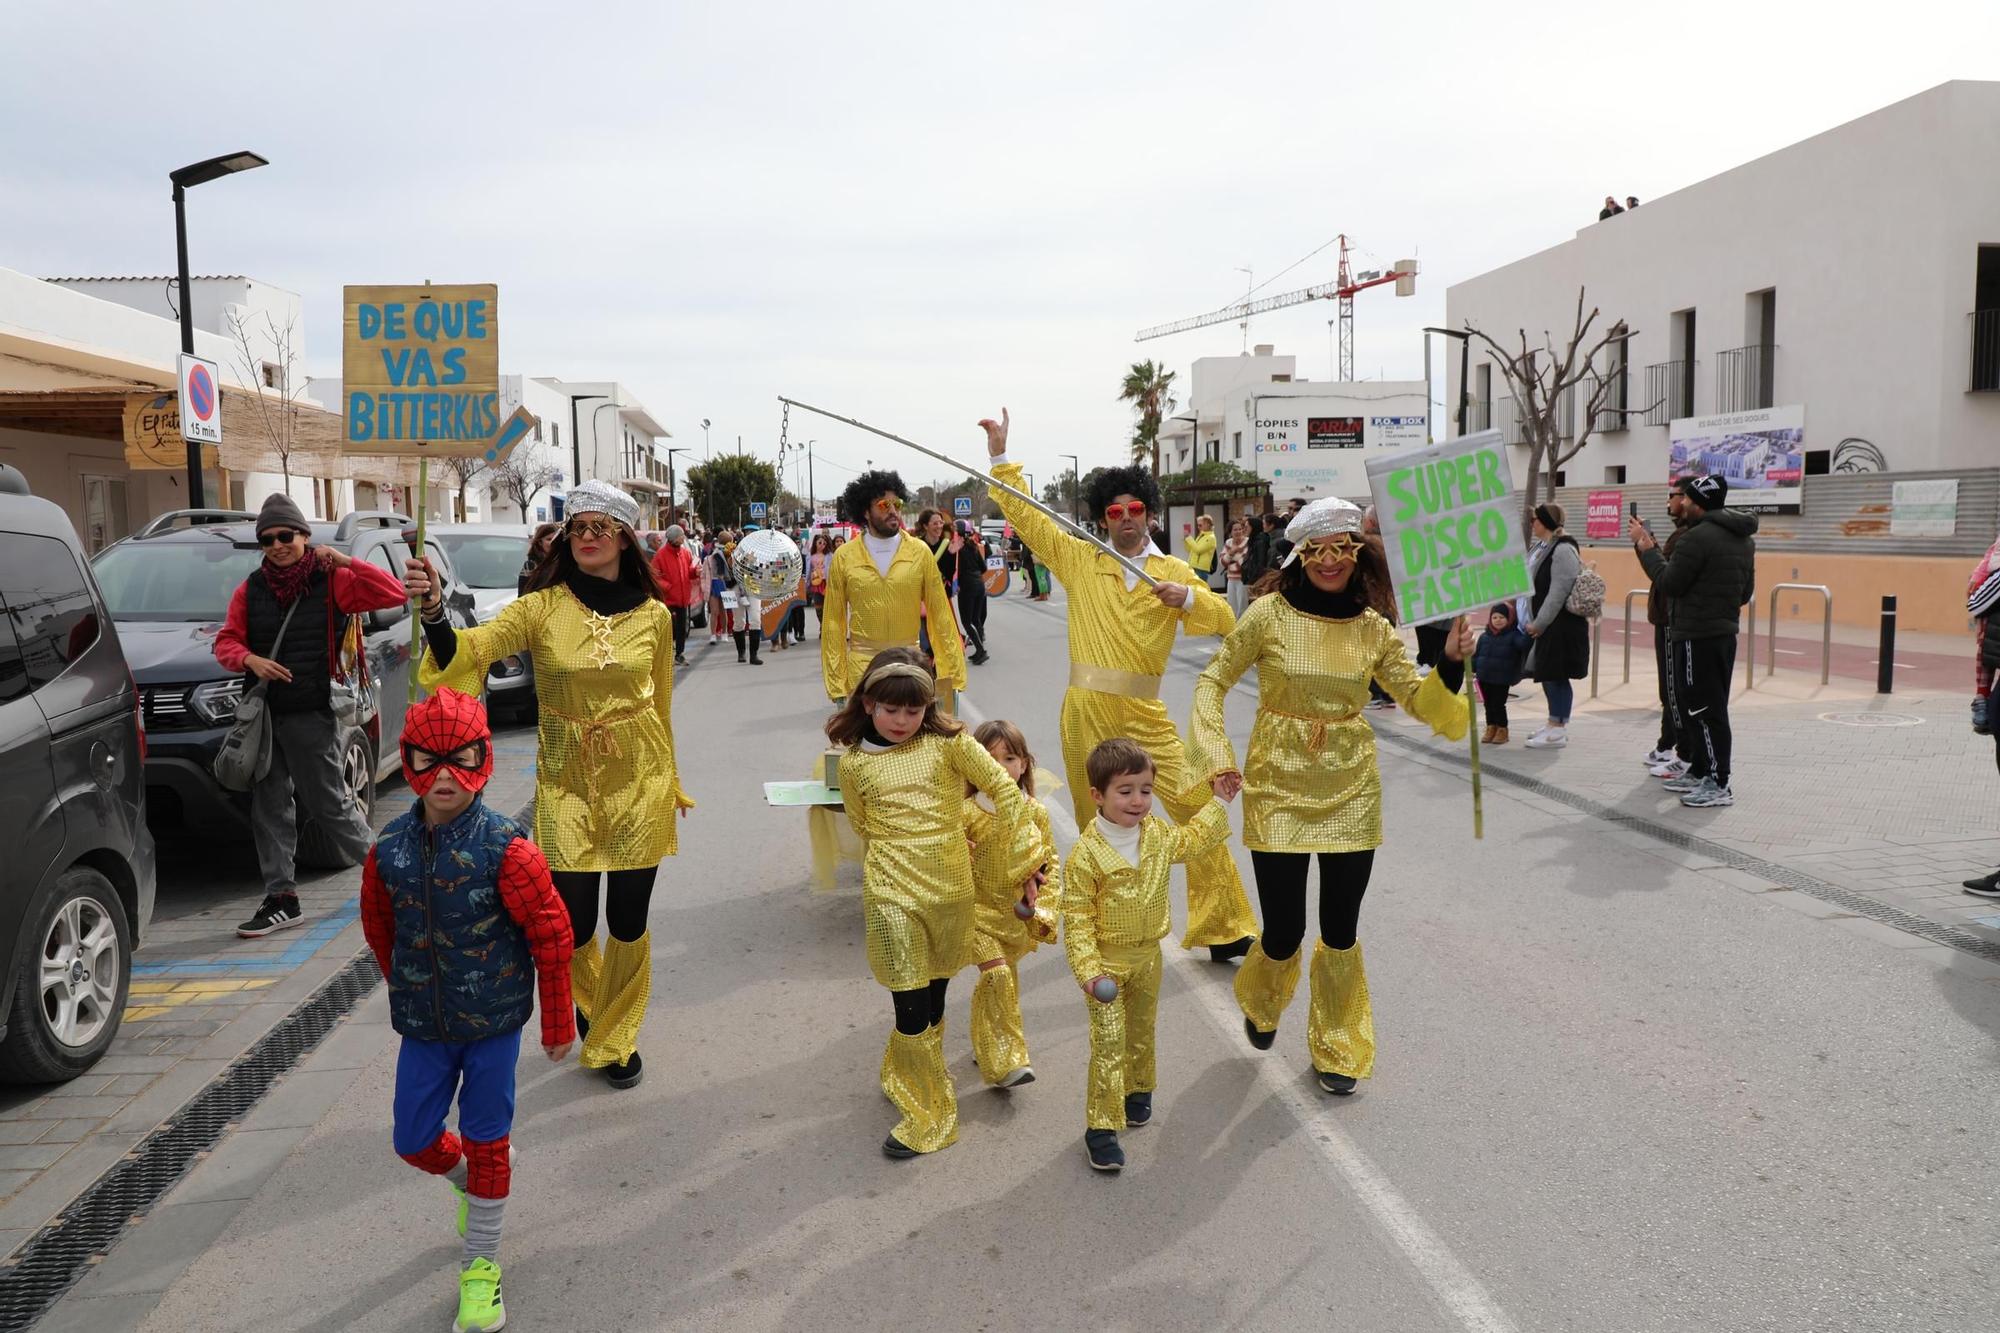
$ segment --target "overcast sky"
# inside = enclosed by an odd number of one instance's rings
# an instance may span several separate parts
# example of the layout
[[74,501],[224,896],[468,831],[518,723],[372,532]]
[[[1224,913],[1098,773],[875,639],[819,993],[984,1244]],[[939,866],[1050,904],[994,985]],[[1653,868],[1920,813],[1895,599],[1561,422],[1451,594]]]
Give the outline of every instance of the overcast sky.
[[[244,273],[305,294],[308,368],[337,374],[343,283],[498,282],[506,372],[624,381],[682,443],[735,444],[775,456],[782,392],[972,455],[978,417],[1011,407],[1018,455],[1046,481],[1072,451],[1089,467],[1122,455],[1131,420],[1114,396],[1125,367],[1150,355],[1183,373],[1194,357],[1239,351],[1235,324],[1135,345],[1137,328],[1205,311],[1241,295],[1247,265],[1260,283],[1344,229],[1363,268],[1417,256],[1424,269],[1415,300],[1373,290],[1357,298],[1357,376],[1418,378],[1421,326],[1441,320],[1445,286],[1573,235],[1610,192],[1653,198],[1952,78],[2000,78],[2000,7],[1991,0],[1909,0],[1889,11],[1788,3],[1574,4],[1083,3],[986,5],[372,3],[301,5],[14,0],[0,9],[0,265],[43,276],[172,271],[171,167],[247,147],[274,165],[190,193],[193,270]],[[822,497],[870,457],[920,483],[945,471],[893,445],[794,414],[792,439],[817,438]],[[1250,337],[1299,356],[1301,375],[1331,379],[1327,302],[1260,317]],[[1333,277],[1331,249],[1264,289],[1269,295]]]

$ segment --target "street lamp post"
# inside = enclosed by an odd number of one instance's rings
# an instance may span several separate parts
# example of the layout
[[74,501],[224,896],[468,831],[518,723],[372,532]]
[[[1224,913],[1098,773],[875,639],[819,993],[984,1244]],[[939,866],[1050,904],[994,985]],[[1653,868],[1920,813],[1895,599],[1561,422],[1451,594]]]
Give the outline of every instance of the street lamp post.
[[[268,165],[268,160],[253,152],[245,150],[195,163],[170,172],[176,229],[178,309],[182,352],[191,355],[195,350],[190,291],[190,273],[185,216],[185,190],[218,178]],[[205,503],[200,445],[190,439],[186,444],[186,464],[188,472],[188,503],[191,508],[203,508]]]
[[1077,522],[1077,503],[1079,498],[1080,484],[1080,478],[1078,474],[1079,462],[1078,455],[1057,455],[1072,462],[1072,487],[1071,516],[1072,522]]
[[581,473],[580,426],[576,404],[580,401],[609,397],[603,394],[568,394],[572,411],[572,447],[573,463],[569,485],[573,487],[583,480]]
[[813,450],[816,440],[810,438],[807,442],[809,509],[808,527],[817,524],[816,487],[813,465]]
[[676,486],[675,473],[674,455],[680,452],[690,452],[692,447],[670,447],[667,451],[667,464],[669,477],[668,484],[668,510],[671,515],[675,502],[675,490]]
[[1470,332],[1437,327],[1425,326],[1425,334],[1436,334],[1457,339],[1461,346],[1460,391],[1457,413],[1457,436],[1462,437],[1466,432],[1467,407],[1469,400],[1469,350]]

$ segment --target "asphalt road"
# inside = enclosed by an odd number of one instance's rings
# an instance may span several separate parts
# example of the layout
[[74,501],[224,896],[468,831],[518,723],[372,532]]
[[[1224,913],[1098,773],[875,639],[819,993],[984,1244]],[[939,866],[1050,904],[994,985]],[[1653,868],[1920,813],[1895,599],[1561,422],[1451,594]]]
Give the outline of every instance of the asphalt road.
[[[1023,964],[1023,1006],[1039,1082],[1007,1095],[982,1089],[965,1038],[969,980],[954,985],[947,1036],[964,1122],[959,1144],[927,1160],[888,1162],[877,1146],[894,1119],[875,1082],[891,1006],[866,971],[852,867],[836,895],[809,891],[803,814],[762,805],[761,781],[805,774],[824,712],[814,644],[740,668],[726,646],[688,675],[675,701],[678,748],[699,802],[654,902],[654,1002],[645,1031],[646,1083],[631,1093],[524,1054],[504,1257],[510,1328],[1645,1330],[1983,1330],[2000,1326],[1995,1080],[2000,990],[1981,973],[1852,929],[1797,893],[1748,892],[1727,875],[1512,789],[1487,789],[1485,841],[1473,842],[1463,778],[1384,747],[1388,837],[1362,919],[1380,1047],[1376,1076],[1351,1100],[1324,1099],[1309,1079],[1302,992],[1269,1054],[1243,1040],[1225,968],[1170,947],[1159,1029],[1161,1083],[1154,1126],[1126,1135],[1130,1166],[1117,1178],[1091,1173],[1081,1152],[1087,1016],[1058,950]],[[378,995],[333,1039],[365,1043],[368,1067],[175,1285],[143,1326],[153,1330],[437,1329],[450,1324],[457,1250],[449,1194],[390,1154],[387,1116],[395,1050]],[[1022,723],[1045,769],[1059,770],[1055,705],[1066,670],[1060,605],[1000,600],[991,611],[992,664],[975,670],[971,709]],[[1181,665],[1164,696],[1185,719],[1194,672]],[[1254,707],[1246,689],[1231,704],[1240,744]]]

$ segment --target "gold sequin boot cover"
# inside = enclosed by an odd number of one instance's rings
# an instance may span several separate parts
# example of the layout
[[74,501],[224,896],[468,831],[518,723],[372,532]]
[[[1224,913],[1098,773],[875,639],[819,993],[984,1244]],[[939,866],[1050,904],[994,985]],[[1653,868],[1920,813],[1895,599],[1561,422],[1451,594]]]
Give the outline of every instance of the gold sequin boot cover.
[[985,1083],[996,1084],[1014,1070],[1028,1065],[1030,1061],[1020,1010],[1017,973],[1010,963],[978,973],[971,1004],[971,1039],[978,1066]]
[[597,938],[593,937],[574,947],[570,965],[573,1005],[588,1024],[596,1021],[595,1005],[596,989],[602,970],[603,957]]
[[894,1031],[890,1038],[888,1070],[883,1089],[903,1116],[891,1133],[900,1143],[922,1154],[937,1151],[955,1142],[958,1130],[958,1112],[955,1093],[943,1054],[942,1023],[917,1036]]
[[1245,1016],[1260,1033],[1274,1033],[1295,992],[1301,970],[1301,953],[1295,950],[1291,956],[1281,961],[1273,960],[1264,953],[1261,942],[1253,946],[1241,965],[1234,982],[1235,995]]
[[1317,940],[1310,969],[1310,1011],[1308,1043],[1315,1070],[1341,1074],[1358,1079],[1371,1076],[1375,1052],[1375,1038],[1361,946],[1358,940],[1352,948],[1338,951]]
[[606,937],[603,958],[594,993],[590,1033],[584,1040],[580,1063],[587,1068],[601,1068],[626,1062],[634,1052],[650,994],[651,972],[650,931],[631,942]]

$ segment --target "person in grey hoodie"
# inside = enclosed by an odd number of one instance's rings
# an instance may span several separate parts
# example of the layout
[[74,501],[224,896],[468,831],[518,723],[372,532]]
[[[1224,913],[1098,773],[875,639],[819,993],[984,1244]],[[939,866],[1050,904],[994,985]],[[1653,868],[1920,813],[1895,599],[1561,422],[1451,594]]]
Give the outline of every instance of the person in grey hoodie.
[[1680,714],[1694,736],[1694,757],[1689,772],[1664,784],[1691,809],[1732,806],[1731,772],[1733,740],[1727,709],[1736,656],[1740,609],[1754,594],[1755,535],[1759,519],[1753,514],[1725,508],[1729,485],[1724,477],[1684,477],[1677,485],[1693,509],[1670,558],[1662,552],[1651,533],[1636,519],[1628,526],[1631,538],[1652,584],[1653,596],[1672,599],[1668,627],[1670,659]]

